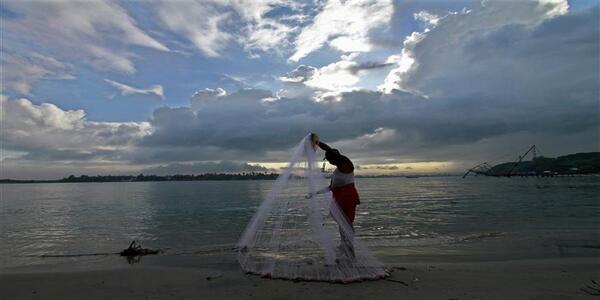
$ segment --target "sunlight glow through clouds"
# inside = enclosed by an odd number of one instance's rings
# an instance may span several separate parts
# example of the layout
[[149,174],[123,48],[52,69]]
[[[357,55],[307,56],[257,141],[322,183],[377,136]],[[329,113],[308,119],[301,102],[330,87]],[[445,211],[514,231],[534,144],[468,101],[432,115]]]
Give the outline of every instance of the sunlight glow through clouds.
[[[395,162],[375,164],[363,164],[355,163],[355,175],[395,175],[418,174],[437,174],[461,171],[462,169],[456,169],[456,163],[449,161],[444,162],[438,161],[429,161],[425,162]],[[247,162],[251,165],[264,167],[275,172],[278,172],[287,167],[287,163],[277,162]],[[328,172],[332,172],[335,166],[325,163],[325,170]],[[324,162],[318,162],[319,168],[321,168]]]

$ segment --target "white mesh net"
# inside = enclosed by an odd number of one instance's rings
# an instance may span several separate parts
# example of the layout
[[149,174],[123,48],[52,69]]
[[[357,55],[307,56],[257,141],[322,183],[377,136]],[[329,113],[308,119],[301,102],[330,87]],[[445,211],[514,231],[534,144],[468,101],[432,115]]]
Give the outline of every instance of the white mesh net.
[[316,194],[328,184],[317,165],[316,152],[312,145],[308,134],[296,148],[288,166],[275,182],[271,190],[248,225],[238,244],[238,259],[243,269],[247,272],[274,278],[347,282],[382,278],[386,275],[383,266],[369,251],[359,238],[355,238],[353,228],[333,199],[331,192]]

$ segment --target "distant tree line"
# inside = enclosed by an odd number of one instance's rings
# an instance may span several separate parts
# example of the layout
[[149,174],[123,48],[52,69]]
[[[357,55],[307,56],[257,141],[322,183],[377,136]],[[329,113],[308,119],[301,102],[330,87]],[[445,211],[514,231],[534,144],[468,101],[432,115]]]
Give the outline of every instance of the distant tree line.
[[72,175],[59,180],[59,182],[136,182],[159,181],[191,181],[214,180],[271,180],[277,178],[278,174],[274,173],[247,173],[215,173],[193,174],[180,174],[160,176],[158,175],[148,175],[140,174],[136,176],[120,176],[106,175],[90,176],[86,175],[76,176]]
[[22,180],[4,179],[0,180],[0,183],[61,183],[102,182],[139,182],[162,181],[192,181],[215,180],[274,180],[280,175],[276,173],[264,173],[252,172],[248,173],[244,172],[242,173],[210,173],[185,175],[181,174],[161,176],[157,175],[148,175],[140,174],[136,176],[128,175],[98,175],[94,176],[84,175],[77,176],[73,175],[57,180]]

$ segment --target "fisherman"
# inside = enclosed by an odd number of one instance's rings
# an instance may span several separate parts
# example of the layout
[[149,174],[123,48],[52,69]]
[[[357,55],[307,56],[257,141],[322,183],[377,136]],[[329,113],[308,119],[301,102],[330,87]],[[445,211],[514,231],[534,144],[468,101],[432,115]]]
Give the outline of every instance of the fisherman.
[[[336,167],[332,175],[330,185],[315,194],[319,194],[331,191],[336,203],[343,214],[349,226],[344,231],[339,219],[335,221],[340,225],[340,233],[342,241],[342,245],[347,252],[354,257],[354,245],[353,241],[354,231],[353,224],[355,217],[356,207],[360,202],[359,195],[354,183],[354,166],[351,160],[347,157],[341,154],[338,149],[333,149],[325,143],[321,142],[317,134],[311,132],[311,141],[314,146],[318,146],[325,151],[325,155],[324,159]],[[310,193],[307,198],[313,197]],[[333,215],[334,219],[337,217]]]

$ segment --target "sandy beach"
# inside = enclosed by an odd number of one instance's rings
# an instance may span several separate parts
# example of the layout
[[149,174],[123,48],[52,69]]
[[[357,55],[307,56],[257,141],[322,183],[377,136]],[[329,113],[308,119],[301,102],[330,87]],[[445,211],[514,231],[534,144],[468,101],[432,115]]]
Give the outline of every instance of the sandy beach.
[[335,284],[320,282],[298,282],[265,279],[238,271],[225,271],[213,269],[137,266],[133,268],[122,268],[92,271],[38,272],[13,272],[0,274],[0,299],[595,299],[599,298],[580,290],[588,285],[593,285],[592,280],[600,282],[600,258],[558,258],[554,259],[524,260],[485,262],[388,263],[391,274],[386,280],[372,281],[348,284]]

